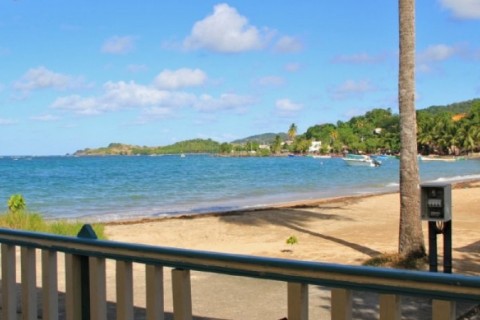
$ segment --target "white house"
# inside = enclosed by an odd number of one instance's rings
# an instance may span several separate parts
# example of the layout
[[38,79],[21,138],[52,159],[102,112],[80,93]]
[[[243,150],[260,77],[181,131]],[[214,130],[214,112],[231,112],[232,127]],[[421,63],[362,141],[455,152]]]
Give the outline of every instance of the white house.
[[315,152],[319,152],[321,148],[322,142],[320,141],[312,141],[310,146],[308,152],[314,153]]

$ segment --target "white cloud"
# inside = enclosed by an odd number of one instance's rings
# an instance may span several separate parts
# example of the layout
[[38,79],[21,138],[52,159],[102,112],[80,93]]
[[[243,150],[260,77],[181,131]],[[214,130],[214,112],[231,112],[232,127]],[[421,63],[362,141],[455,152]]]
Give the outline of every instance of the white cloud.
[[303,46],[302,42],[298,39],[290,36],[282,36],[277,42],[275,46],[275,51],[279,52],[288,53],[298,52],[302,50]]
[[303,110],[303,105],[301,104],[296,103],[290,100],[291,99],[283,98],[285,99],[280,99],[276,101],[275,106],[278,113],[283,116],[287,116],[292,115],[298,113],[302,108]]
[[45,122],[55,121],[59,120],[59,117],[53,115],[47,114],[43,115],[35,116],[32,116],[30,119],[38,121]]
[[254,99],[248,96],[244,96],[228,93],[226,94],[221,94],[219,98],[215,98],[209,95],[205,94],[200,96],[195,103],[194,108],[200,111],[205,112],[211,112],[218,111],[231,110],[235,111],[239,113],[243,113],[246,109],[246,108],[254,103]]
[[124,54],[129,52],[133,50],[134,48],[134,38],[130,36],[115,36],[106,40],[102,46],[101,51],[105,53],[116,54]]
[[436,44],[428,47],[417,55],[417,70],[422,73],[428,73],[438,71],[435,64],[442,62],[462,53],[465,48],[462,49],[462,45],[451,46],[443,44]]
[[281,77],[277,76],[268,76],[261,78],[256,81],[260,86],[281,86],[281,85],[285,84],[285,79]]
[[339,55],[335,57],[334,56],[333,62],[336,63],[357,64],[372,64],[379,63],[384,61],[386,57],[385,55],[370,55],[366,53],[357,53],[359,54],[345,55]]
[[297,72],[301,67],[300,63],[289,63],[287,64],[286,64],[284,68],[285,68],[286,71],[291,72]]
[[441,5],[448,10],[452,11],[454,16],[461,19],[480,19],[480,1],[476,0],[440,0]]
[[127,70],[132,73],[138,73],[143,72],[148,70],[147,66],[143,64],[131,64],[127,66]]
[[448,59],[457,53],[458,53],[459,49],[458,47],[449,46],[444,44],[439,44],[430,46],[423,51],[418,54],[418,58],[420,62],[432,62],[443,61]]
[[365,80],[356,81],[354,80],[348,80],[336,87],[329,90],[332,98],[336,100],[342,100],[350,98],[359,97],[363,96],[365,93],[375,91],[376,89],[369,81]]
[[17,122],[11,119],[0,118],[0,126],[2,126],[13,125],[17,123]]
[[76,86],[80,84],[81,80],[72,78],[72,77],[62,74],[54,72],[42,66],[30,69],[23,75],[21,79],[15,82],[13,86],[16,90],[26,91],[30,91],[40,89],[54,88],[55,89],[64,89]]
[[139,85],[132,81],[128,82],[121,81],[119,82],[108,82],[103,85],[104,93],[98,97],[82,97],[77,95],[73,95],[59,98],[52,103],[51,108],[65,110],[84,115],[94,115],[106,112],[132,108],[175,108],[192,105],[195,100],[195,96],[189,93],[165,91],[149,86]]
[[257,50],[263,47],[265,34],[264,36],[255,26],[250,25],[247,18],[239,14],[235,8],[231,7],[224,3],[214,6],[214,13],[195,23],[189,36],[184,41],[183,46],[188,50],[205,49],[217,52],[233,53],[253,50]]
[[154,83],[157,88],[174,90],[182,88],[196,86],[200,86],[204,84],[207,79],[207,75],[202,70],[198,69],[192,69],[182,68],[177,70],[164,70],[155,78]]
[[84,98],[78,95],[72,95],[70,96],[62,97],[58,98],[52,103],[51,108],[71,111],[78,114],[87,115],[93,115],[101,113],[99,104],[95,98],[90,97]]

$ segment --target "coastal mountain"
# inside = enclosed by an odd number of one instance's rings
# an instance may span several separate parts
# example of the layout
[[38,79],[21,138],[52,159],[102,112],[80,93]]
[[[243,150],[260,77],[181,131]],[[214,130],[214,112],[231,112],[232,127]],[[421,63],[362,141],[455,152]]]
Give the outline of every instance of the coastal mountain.
[[[297,135],[295,140],[287,152],[304,153],[309,147],[311,141],[325,141],[325,152],[332,152],[339,153],[347,146],[352,150],[370,153],[380,150],[393,152],[399,149],[399,115],[392,113],[391,109],[373,109],[360,116],[356,116],[345,122],[317,124],[309,127],[305,133]],[[470,100],[442,106],[433,106],[417,111],[417,123],[419,130],[418,141],[421,152],[443,154],[473,152],[478,149],[479,130],[478,115],[480,111],[480,98]],[[112,143],[105,147],[93,149],[88,148],[77,151],[73,154],[77,156],[100,155],[152,155],[194,153],[251,154],[253,150],[258,154],[267,155],[271,152],[276,153],[281,152],[282,142],[288,140],[288,135],[285,131],[280,133],[264,133],[224,143],[217,142],[210,139],[196,139],[181,141],[171,145],[154,147]],[[268,145],[272,148],[266,148],[261,145]],[[454,135],[451,128],[455,129]]]
[[469,112],[474,104],[480,102],[480,98],[476,98],[478,99],[474,99],[461,102],[453,103],[448,105],[440,106],[431,106],[427,108],[418,111],[422,112],[425,112],[433,114],[438,114],[443,112],[447,112],[455,114],[460,114]]
[[282,133],[267,133],[250,136],[242,139],[238,139],[231,142],[233,144],[244,144],[248,142],[256,142],[260,144],[272,144],[275,140],[277,135],[278,137],[279,135],[282,141],[287,140],[288,136],[286,133],[280,132]]

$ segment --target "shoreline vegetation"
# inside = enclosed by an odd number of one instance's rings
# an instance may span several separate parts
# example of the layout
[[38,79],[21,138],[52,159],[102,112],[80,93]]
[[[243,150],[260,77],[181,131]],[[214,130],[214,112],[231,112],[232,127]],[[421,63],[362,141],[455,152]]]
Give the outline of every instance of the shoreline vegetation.
[[[232,157],[305,155],[314,154],[338,156],[345,153],[398,155],[400,148],[400,124],[399,115],[392,113],[391,108],[385,109],[378,108],[367,112],[363,115],[353,117],[345,122],[339,121],[335,124],[329,123],[314,125],[310,127],[302,134],[297,134],[297,126],[292,122],[287,132],[259,134],[230,142],[221,143],[210,139],[194,139],[182,141],[166,146],[143,146],[119,143],[110,143],[107,147],[95,148],[87,148],[74,152],[73,156],[89,156],[122,155],[126,156],[146,155],[153,156],[183,154],[197,154],[201,153]],[[417,111],[417,149],[419,154],[423,155],[448,156],[452,157],[478,155],[480,151],[480,98],[444,106],[434,106]]]

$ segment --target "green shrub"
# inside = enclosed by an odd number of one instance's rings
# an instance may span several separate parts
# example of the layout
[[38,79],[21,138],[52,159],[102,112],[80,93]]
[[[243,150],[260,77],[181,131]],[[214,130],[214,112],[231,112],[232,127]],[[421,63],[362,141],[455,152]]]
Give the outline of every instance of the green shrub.
[[[0,215],[0,228],[8,228],[29,231],[51,233],[59,235],[72,236],[76,236],[84,224],[84,223],[77,221],[57,220],[51,221],[47,221],[38,213],[30,212],[27,210],[25,201],[22,195],[16,194],[11,196],[7,203],[9,211]],[[93,224],[92,226],[96,234],[98,239],[106,239],[103,224]]]
[[22,195],[20,194],[13,194],[9,199],[7,203],[8,208],[10,212],[16,212],[21,211],[26,209],[26,203]]

